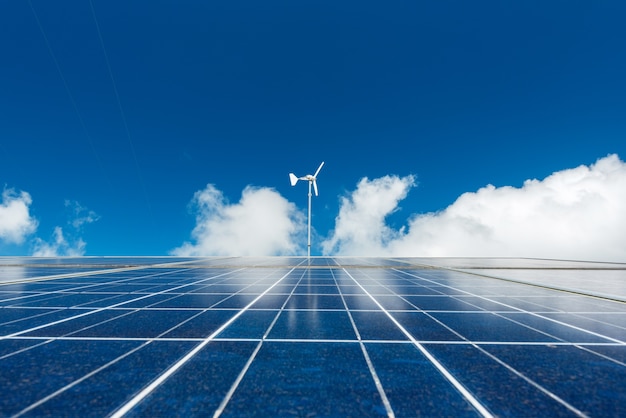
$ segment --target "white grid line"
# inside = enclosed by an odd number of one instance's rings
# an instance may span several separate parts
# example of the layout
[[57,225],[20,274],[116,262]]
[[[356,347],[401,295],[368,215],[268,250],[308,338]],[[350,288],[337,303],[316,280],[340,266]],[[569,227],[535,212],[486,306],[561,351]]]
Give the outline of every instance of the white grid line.
[[344,268],[343,271],[356,283],[360,286],[365,293],[369,295],[372,299],[379,307],[391,320],[413,343],[418,349],[433,365],[459,392],[483,417],[494,417],[478,400],[435,358],[430,353],[423,345],[416,340],[373,296],[369,294],[353,276]]
[[220,404],[213,415],[214,418],[219,418],[232,398],[233,395],[240,384],[263,344],[267,339],[267,337],[283,311],[293,293],[305,274],[306,270],[304,270],[299,280],[294,286],[290,295],[285,300],[265,332],[264,333],[255,349],[231,386]]
[[137,405],[150,394],[173,374],[190,360],[216,337],[220,333],[225,329],[262,297],[266,294],[292,272],[296,268],[292,268],[288,273],[283,276],[265,291],[236,314],[228,321],[206,338],[185,356],[170,367],[154,381],[131,399],[115,411],[110,418],[119,418],[123,416]]
[[383,387],[380,379],[371,360],[357,327],[351,312],[348,307],[340,287],[337,282],[333,271],[331,269],[331,274],[340,293],[341,298],[354,330],[360,347],[373,380],[377,389],[389,418],[394,418],[395,414]]
[[[159,277],[176,273],[188,272],[199,266],[193,265],[174,271],[163,271],[136,277],[126,276],[112,282],[95,282],[67,288],[59,290],[34,292],[26,297],[47,295],[51,298],[40,299],[42,302],[58,296],[67,296],[85,294],[110,295],[112,296],[70,307],[64,306],[55,307],[47,306],[25,306],[13,305],[0,307],[0,312],[4,309],[33,309],[33,313],[38,309],[46,309],[47,312],[25,318],[19,318],[1,324],[6,325],[29,320],[44,315],[62,311],[58,308],[87,311],[81,314],[0,337],[0,340],[31,340],[37,343],[32,346],[25,347],[0,357],[0,360],[29,350],[57,340],[78,341],[133,341],[144,342],[140,346],[123,354],[110,362],[96,369],[30,405],[17,414],[22,414],[32,410],[61,393],[79,384],[85,380],[150,343],[164,341],[187,342],[200,343],[195,347],[202,346],[196,353],[209,342],[207,339],[213,337],[210,341],[229,341],[235,342],[246,341],[258,343],[256,348],[239,374],[235,382],[222,402],[225,409],[256,357],[262,346],[265,342],[280,343],[328,343],[359,344],[373,379],[379,392],[385,398],[385,393],[364,344],[411,344],[416,346],[430,362],[437,361],[427,350],[423,344],[454,345],[469,345],[479,350],[483,354],[526,382],[561,404],[572,412],[580,416],[585,416],[585,413],[568,403],[504,361],[487,351],[487,347],[492,345],[529,346],[553,346],[576,347],[622,367],[626,366],[625,363],[600,352],[594,351],[594,347],[622,347],[626,345],[623,339],[610,337],[592,330],[562,321],[558,318],[549,318],[549,314],[566,314],[618,328],[624,328],[615,324],[597,319],[583,316],[587,314],[623,315],[626,313],[617,310],[603,311],[590,310],[572,313],[568,311],[556,310],[542,304],[547,303],[539,299],[531,301],[533,297],[538,298],[545,298],[545,296],[533,295],[522,298],[513,298],[523,302],[536,304],[540,309],[543,305],[544,310],[528,310],[511,305],[497,298],[504,296],[511,298],[513,296],[498,293],[499,286],[486,284],[480,287],[486,291],[482,294],[476,294],[463,289],[463,286],[449,286],[443,276],[431,279],[417,275],[415,271],[420,270],[419,266],[413,269],[398,269],[388,266],[380,270],[375,268],[366,268],[361,272],[366,272],[366,277],[357,279],[344,267],[340,267],[355,284],[353,291],[343,283],[339,284],[334,274],[335,265],[327,269],[333,277],[334,285],[330,285],[328,280],[323,277],[314,277],[314,284],[308,289],[299,287],[302,275],[297,283],[290,283],[291,293],[270,293],[274,295],[287,295],[280,309],[262,308],[256,309],[251,306],[297,268],[290,266],[291,270],[243,308],[215,308],[215,306],[237,295],[244,296],[254,296],[258,293],[246,293],[244,290],[253,286],[264,279],[259,279],[254,283],[244,287],[246,280],[238,280],[233,286],[237,291],[219,293],[215,292],[179,293],[170,290],[191,286],[226,275],[234,276],[241,271],[250,271],[250,266],[242,267],[237,270],[232,270],[217,276],[213,276],[189,283],[183,282],[189,277],[170,277],[174,280],[178,280],[183,284],[179,286],[154,279],[151,283],[144,280],[149,277]],[[319,339],[268,338],[269,333],[283,311],[296,311],[309,312],[313,311],[336,312],[347,312],[353,329],[357,336],[357,340],[347,339]],[[454,313],[460,315],[471,313],[488,313],[555,339],[558,341],[488,341],[468,340],[432,315],[439,313]],[[173,326],[155,338],[94,337],[82,337],[71,335],[139,311],[197,311],[197,313]],[[392,312],[418,312],[424,314],[464,340],[459,341],[437,340],[433,341],[419,340],[411,337],[409,332],[396,320]],[[383,311],[410,340],[372,340],[362,339],[351,312],[378,312]],[[236,315],[208,338],[167,338],[162,336],[209,310],[214,311],[234,311]],[[244,312],[249,310],[268,311],[277,312],[262,338],[217,338],[217,332],[222,331]],[[28,336],[23,334],[74,319],[105,310],[125,312],[115,317],[82,328],[59,337],[41,336]],[[607,342],[570,342],[523,322],[521,318],[516,318],[512,315],[506,314],[523,314],[553,323],[561,326],[607,340]],[[412,291],[419,291],[420,286],[438,293],[438,295],[426,294],[418,296],[425,296],[460,300],[474,307],[478,310],[454,310],[420,309],[416,303],[412,303],[404,297],[416,295]],[[289,298],[294,295],[298,295],[314,297],[319,296],[334,298],[339,297],[343,304],[344,309],[301,309],[286,309]],[[207,295],[224,296],[220,301],[207,308],[165,307],[154,306],[184,295]],[[149,286],[144,290],[132,292],[119,292],[93,291],[85,290],[111,283],[117,283],[121,285],[125,283],[131,284],[139,282],[143,286]],[[344,296],[362,296],[371,300],[381,309],[350,309]],[[101,302],[123,294],[143,295],[127,301],[96,309],[83,306],[92,303]],[[171,298],[141,307],[123,307],[122,305],[132,303],[156,295],[171,294]],[[385,309],[379,299],[384,297],[397,297],[408,304],[407,309]],[[383,285],[380,280],[367,275],[376,271],[395,272],[397,276],[386,275],[385,278],[390,279],[389,283]],[[473,301],[468,298],[476,298],[499,305],[507,309],[495,310],[482,307],[478,301]],[[454,274],[463,275],[471,273],[450,269],[441,268],[440,270],[448,270]],[[387,399],[386,405],[388,416],[393,416],[393,411]],[[142,265],[131,270],[148,269],[155,266],[149,265]],[[369,260],[359,264],[375,267],[375,263]],[[284,265],[268,266],[275,270],[286,269]],[[336,259],[327,258],[326,263],[334,262],[338,266],[342,266]],[[433,364],[447,379],[445,366],[441,365],[443,371]],[[553,295],[557,298],[580,297],[586,295],[559,296]],[[307,268],[319,269],[323,271],[325,266],[315,265]],[[157,292],[150,292],[149,288],[162,288],[168,288]],[[114,270],[102,270],[97,273],[112,274]],[[502,280],[499,278],[490,278],[483,276],[482,280]],[[432,286],[425,286],[416,280],[429,282]],[[151,391],[133,405],[128,411],[142,401]],[[487,417],[475,404],[468,400],[480,413]],[[456,291],[454,293],[443,293],[445,288]],[[221,266],[211,267],[212,270],[224,270]],[[97,272],[85,272],[84,276],[95,275]],[[400,276],[407,275],[416,279],[415,281]],[[394,291],[393,286],[400,286],[402,290]],[[197,263],[198,260],[184,261],[184,263]],[[363,293],[346,293],[356,291],[358,287]],[[167,379],[164,379],[151,390],[154,390]],[[464,397],[468,399],[462,391],[453,384]],[[54,276],[40,277],[39,279],[44,280]],[[224,409],[216,410],[216,417]],[[532,284],[515,282],[524,285],[537,286]],[[490,414],[487,408],[483,406],[485,413]],[[210,290],[210,286],[218,283],[212,282],[206,290]],[[0,288],[4,285],[13,283],[0,283]],[[11,300],[6,298],[0,302],[5,302]],[[402,284],[407,280],[411,285]],[[72,274],[64,275],[71,279]],[[166,372],[176,365],[174,363]],[[482,405],[477,398],[478,406]],[[334,287],[339,293],[333,292]],[[194,353],[188,359],[193,358]],[[20,294],[15,290],[16,295]],[[175,369],[168,376],[175,372]],[[475,396],[468,392],[470,396]]]

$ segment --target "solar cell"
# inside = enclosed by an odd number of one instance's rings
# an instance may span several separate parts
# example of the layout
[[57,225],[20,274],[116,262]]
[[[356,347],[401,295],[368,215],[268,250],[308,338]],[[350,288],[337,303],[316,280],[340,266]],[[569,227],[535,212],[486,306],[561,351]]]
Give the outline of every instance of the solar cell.
[[282,416],[286,415],[361,416],[625,416],[626,410],[626,264],[520,259],[454,259],[322,257],[276,257],[142,258],[108,257],[46,259],[13,257],[0,260],[0,416]]

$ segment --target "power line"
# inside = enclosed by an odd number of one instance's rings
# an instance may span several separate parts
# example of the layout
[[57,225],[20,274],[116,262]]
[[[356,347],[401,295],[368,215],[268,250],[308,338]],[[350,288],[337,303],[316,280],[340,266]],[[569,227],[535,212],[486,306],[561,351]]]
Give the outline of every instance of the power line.
[[28,0],[28,3],[41,33],[43,37],[44,41],[68,95],[71,103],[76,113],[84,133],[89,143],[91,149],[109,186],[112,188],[112,184],[106,173],[103,163],[89,133],[79,110],[75,99],[72,93],[68,83],[65,77],[47,36],[42,24],[36,11],[30,0]]
[[105,60],[112,84],[118,106],[123,124],[130,147],[132,156],[134,160],[136,170],[148,208],[151,212],[151,206],[148,197],[144,181],[142,176],[135,149],[128,126],[126,117],[123,109],[118,91],[104,43],[103,39],[96,15],[95,9],[91,0],[89,2],[101,46]]

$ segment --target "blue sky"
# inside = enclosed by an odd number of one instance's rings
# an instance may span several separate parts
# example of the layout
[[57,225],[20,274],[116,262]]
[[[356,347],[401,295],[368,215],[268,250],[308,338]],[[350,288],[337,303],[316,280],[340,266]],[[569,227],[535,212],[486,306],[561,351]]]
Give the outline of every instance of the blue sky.
[[[305,184],[289,185],[288,173],[309,174],[326,161],[318,179],[320,195],[313,198],[314,254],[384,251],[414,228],[412,221],[443,214],[466,192],[476,196],[490,184],[498,191],[524,191],[526,182],[585,166],[615,210],[624,208],[621,177],[611,184],[605,171],[589,168],[613,154],[611,170],[621,173],[626,152],[626,5],[620,1],[484,2],[245,1],[211,2],[188,1],[10,0],[0,3],[0,181],[4,190],[0,216],[0,253],[6,255],[57,254],[112,255],[166,255],[193,248],[196,254],[236,253],[219,249],[261,235],[275,244],[250,248],[246,253],[275,254],[301,253],[307,203]],[[622,226],[623,217],[602,215],[607,208],[598,207],[591,212],[598,223],[586,226],[587,231],[612,231]],[[354,249],[346,243],[357,241],[359,229],[372,232],[378,247]],[[459,247],[434,254],[423,246],[414,247],[414,255],[476,255]],[[588,256],[565,251],[528,253],[512,244],[509,255]],[[540,236],[523,239],[513,231],[503,241],[533,246]],[[626,242],[617,237],[608,244],[621,250],[611,257],[626,257]],[[548,212],[542,205],[529,207],[527,222]],[[280,237],[256,227],[280,224]],[[244,190],[248,190],[249,204],[241,203]],[[356,202],[359,183],[365,198]]]

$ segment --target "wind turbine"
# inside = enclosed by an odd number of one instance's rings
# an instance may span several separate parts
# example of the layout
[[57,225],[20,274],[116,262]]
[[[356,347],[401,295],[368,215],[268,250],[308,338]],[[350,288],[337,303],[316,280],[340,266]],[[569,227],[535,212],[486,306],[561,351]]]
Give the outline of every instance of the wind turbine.
[[312,198],[311,189],[312,185],[316,196],[318,196],[318,190],[316,180],[316,178],[321,169],[325,162],[322,162],[315,173],[314,175],[309,174],[303,177],[297,177],[294,173],[289,173],[291,184],[293,187],[300,180],[305,180],[309,182],[308,201],[308,243],[307,247],[308,251],[308,256],[310,259],[311,243],[311,196]]

